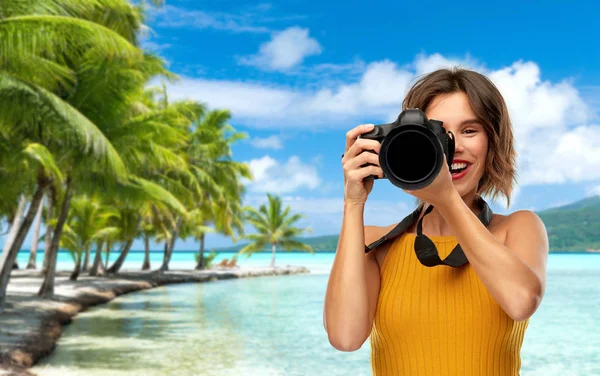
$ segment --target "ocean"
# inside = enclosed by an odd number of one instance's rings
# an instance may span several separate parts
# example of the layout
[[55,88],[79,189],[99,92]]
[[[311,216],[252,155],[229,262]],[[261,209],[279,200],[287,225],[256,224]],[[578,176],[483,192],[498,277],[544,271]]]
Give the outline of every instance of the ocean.
[[[341,352],[330,346],[322,322],[323,300],[334,253],[305,254],[307,253],[277,253],[277,265],[306,265],[312,274],[217,281],[212,283],[172,285],[121,296],[107,304],[92,308],[78,315],[64,332],[54,353],[32,370],[40,375],[291,375],[370,375],[369,340],[356,352]],[[546,295],[540,307],[530,320],[521,353],[522,363],[521,375],[549,376],[582,375],[600,375],[600,254],[576,254],[561,253],[549,255]],[[193,269],[193,252],[178,252],[173,255],[172,268]],[[266,252],[253,255],[250,259],[240,258],[240,265],[267,266],[272,255]],[[125,266],[139,268],[144,254],[135,252]],[[162,252],[152,253],[152,268],[160,267]],[[60,255],[58,266],[63,269],[72,268],[66,255]],[[231,257],[233,253],[220,254],[217,260]]]

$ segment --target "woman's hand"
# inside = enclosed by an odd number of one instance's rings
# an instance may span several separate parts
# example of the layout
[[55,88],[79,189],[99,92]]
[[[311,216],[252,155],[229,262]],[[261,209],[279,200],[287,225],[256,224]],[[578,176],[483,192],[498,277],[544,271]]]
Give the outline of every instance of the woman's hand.
[[432,183],[426,187],[418,190],[403,190],[403,191],[416,197],[423,201],[436,207],[443,205],[448,202],[452,194],[457,192],[452,180],[452,177],[446,160],[446,156],[444,154],[444,161],[441,170]]
[[[375,175],[381,178],[385,175],[379,165],[379,153],[381,145],[378,141],[367,139],[357,139],[359,135],[369,132],[374,128],[374,124],[366,124],[358,126],[346,133],[346,149],[342,161],[344,176],[344,197],[345,203],[360,204],[364,204],[373,187],[374,180],[362,180],[371,175]],[[360,167],[367,163],[375,165],[371,166]],[[374,149],[375,153],[369,152]]]

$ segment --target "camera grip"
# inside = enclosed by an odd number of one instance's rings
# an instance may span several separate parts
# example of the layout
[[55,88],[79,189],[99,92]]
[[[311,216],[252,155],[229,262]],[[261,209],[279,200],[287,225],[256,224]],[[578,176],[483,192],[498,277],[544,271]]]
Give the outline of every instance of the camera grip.
[[[380,178],[376,175],[370,175],[366,177],[362,180],[375,180]],[[376,166],[375,164],[371,163],[366,163],[360,166],[361,168],[369,166]],[[377,153],[373,150],[365,150],[362,152],[368,152],[376,154]]]

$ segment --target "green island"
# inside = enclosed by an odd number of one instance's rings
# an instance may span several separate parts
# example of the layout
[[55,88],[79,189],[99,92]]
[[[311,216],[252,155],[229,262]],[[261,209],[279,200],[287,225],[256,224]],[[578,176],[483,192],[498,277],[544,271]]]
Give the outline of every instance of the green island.
[[[570,204],[536,212],[546,226],[550,247],[550,252],[600,252],[600,196],[593,196]],[[315,252],[331,252],[336,251],[339,235],[326,235],[322,236],[300,238],[302,242],[312,247]],[[215,251],[235,252],[243,248],[246,244],[239,244],[229,247],[215,249]]]

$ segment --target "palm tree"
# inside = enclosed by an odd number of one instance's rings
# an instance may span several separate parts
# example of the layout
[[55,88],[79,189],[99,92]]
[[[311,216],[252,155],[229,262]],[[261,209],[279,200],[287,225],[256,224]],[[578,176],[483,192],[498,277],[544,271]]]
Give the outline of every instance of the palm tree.
[[[33,169],[29,168],[23,168],[24,174],[26,176],[33,171],[37,171],[38,175],[36,179],[35,190],[32,196],[28,211],[24,218],[20,218],[24,208],[22,204],[25,202],[25,197],[22,193],[19,200],[19,205],[15,217],[11,231],[13,235],[7,243],[0,258],[0,313],[3,310],[9,278],[20,249],[32,223],[40,205],[46,189],[52,183],[54,178],[60,184],[62,176],[52,156],[44,146],[37,144],[29,143],[20,155],[22,158],[21,163],[17,163],[15,167],[30,165],[36,166]],[[7,170],[9,174],[11,173],[10,169]],[[5,158],[0,157],[0,160]]]
[[[200,243],[200,249],[196,269],[201,271],[204,267],[204,242],[206,232],[211,231],[230,237],[235,241],[237,237],[242,236],[244,232],[243,219],[243,211],[241,205],[245,187],[240,182],[241,178],[251,179],[252,177],[248,164],[233,161],[231,148],[234,143],[247,137],[246,133],[236,131],[228,122],[232,115],[227,110],[213,110],[203,115],[198,121],[192,134],[190,147],[188,154],[194,172],[205,188],[203,193],[199,198],[196,208],[198,212],[191,230],[193,234]],[[214,182],[219,188],[218,190],[210,189],[210,185],[206,188],[206,182]]]
[[203,260],[199,259],[204,257],[204,242],[206,234],[214,232],[214,228],[207,226],[207,211],[203,208],[197,208],[189,212],[188,220],[183,223],[179,236],[184,240],[191,236],[199,242],[199,252],[196,257],[197,261],[196,269],[199,270],[204,269],[198,265],[203,265]]
[[82,257],[90,252],[93,243],[97,241],[101,232],[112,218],[119,216],[119,212],[115,207],[105,204],[97,197],[90,197],[87,195],[80,195],[73,198],[71,207],[65,229],[66,232],[61,239],[61,248],[66,249],[70,252],[73,257],[75,264],[75,268],[71,276],[71,280],[76,280],[82,268]]
[[[54,159],[61,161],[59,168],[67,174],[62,202],[50,246],[47,277],[42,289],[45,296],[54,288],[45,283],[54,278],[55,257],[64,223],[67,217],[73,185],[73,160],[83,162],[97,171],[109,172],[118,178],[124,178],[126,171],[117,153],[91,119],[82,112],[87,106],[97,105],[92,97],[84,99],[94,84],[101,82],[97,76],[94,83],[94,61],[103,61],[103,68],[115,64],[124,67],[134,65],[143,55],[124,38],[104,27],[95,23],[63,15],[51,16],[43,15],[23,16],[22,2],[2,2],[0,9],[0,64],[0,124],[3,134],[35,141],[47,149]],[[31,221],[37,210],[49,180],[40,166],[37,185],[30,204]],[[10,271],[3,267],[1,289],[5,288]],[[18,232],[27,233],[32,222],[25,219]],[[9,254],[17,253],[22,245],[22,241],[13,243]],[[51,0],[45,3],[59,3]],[[123,95],[117,95],[118,101]]]
[[[207,112],[202,104],[189,101],[169,103],[163,88],[163,99],[155,97],[156,91],[144,89],[152,78],[159,76],[172,80],[178,78],[167,70],[164,60],[138,49],[146,5],[163,5],[163,0],[139,0],[137,6],[126,0],[0,0],[0,154],[0,180],[13,182],[0,188],[0,217],[12,224],[12,241],[0,258],[0,312],[13,262],[36,215],[42,210],[46,231],[46,247],[44,259],[44,282],[39,294],[45,297],[53,295],[58,245],[71,251],[76,262],[74,279],[80,270],[84,251],[86,268],[92,244],[96,244],[96,257],[90,274],[97,273],[102,265],[101,255],[104,249],[107,258],[114,245],[120,244],[121,254],[110,270],[117,272],[123,263],[134,239],[142,234],[147,245],[150,237],[165,239],[165,257],[161,270],[167,270],[177,237],[192,235],[200,239],[203,254],[204,234],[210,229],[232,237],[243,232],[242,198],[244,190],[240,177],[251,178],[248,165],[231,160],[231,144],[245,136],[226,124],[231,114],[223,110]],[[120,207],[119,217],[93,229],[88,221],[92,216],[81,212],[81,197],[93,197],[102,208]],[[46,210],[41,209],[43,196],[48,198]]]
[[298,250],[307,251],[314,254],[312,247],[298,240],[297,237],[303,233],[311,230],[310,228],[302,229],[291,226],[304,216],[297,214],[290,215],[291,207],[287,206],[282,212],[282,203],[280,197],[275,195],[267,194],[268,198],[268,206],[262,204],[258,210],[252,207],[245,207],[246,214],[245,219],[257,229],[257,233],[245,235],[245,239],[251,240],[251,243],[242,248],[239,253],[250,255],[255,252],[264,250],[270,244],[272,251],[271,267],[275,268],[275,258],[277,246],[281,246],[285,251]]

